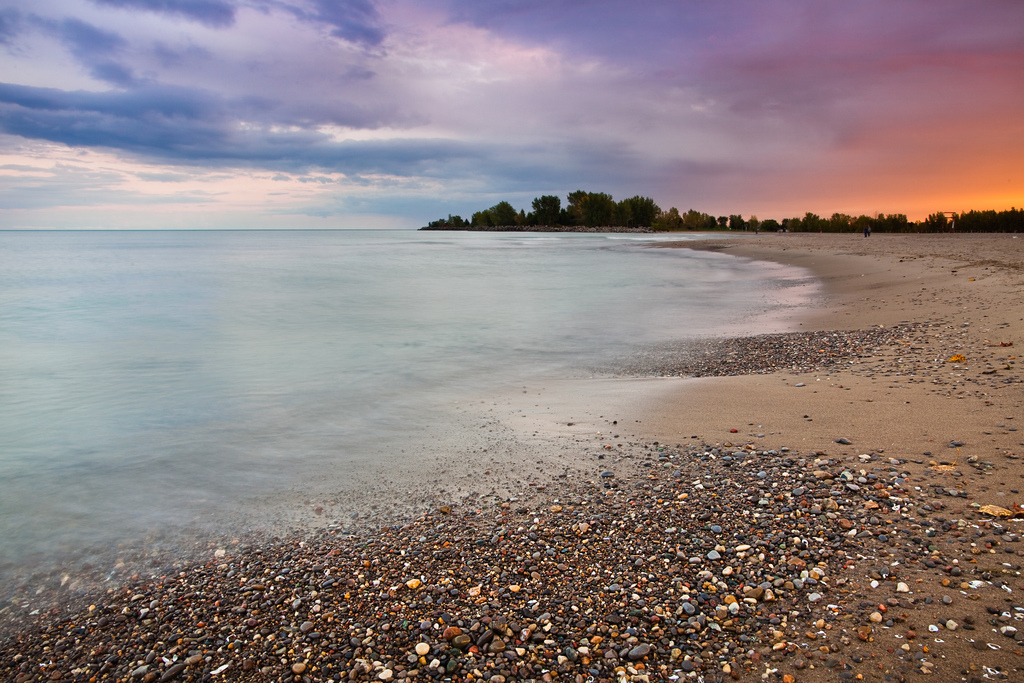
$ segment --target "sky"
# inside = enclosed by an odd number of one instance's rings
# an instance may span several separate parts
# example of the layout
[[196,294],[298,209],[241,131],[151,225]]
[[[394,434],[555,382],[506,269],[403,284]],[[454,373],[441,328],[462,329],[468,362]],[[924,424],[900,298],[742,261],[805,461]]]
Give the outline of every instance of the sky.
[[450,213],[465,216],[503,200],[528,211],[533,197],[581,190],[653,197],[660,207],[777,219],[804,215],[906,213],[913,221],[934,212],[1024,207],[1024,3],[1019,0],[630,0],[0,0],[0,229],[413,228]]

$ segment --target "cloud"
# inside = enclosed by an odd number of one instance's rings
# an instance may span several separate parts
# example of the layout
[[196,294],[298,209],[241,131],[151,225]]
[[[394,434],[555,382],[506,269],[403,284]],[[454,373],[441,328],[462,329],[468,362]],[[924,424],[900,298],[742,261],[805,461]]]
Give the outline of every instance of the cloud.
[[[711,2],[704,0],[651,0],[642,7],[619,0],[109,0],[36,0],[32,12],[0,9],[0,41],[7,45],[0,69],[0,131],[83,150],[98,149],[160,169],[193,167],[242,176],[267,171],[267,185],[322,189],[317,211],[346,211],[365,206],[347,198],[375,189],[367,210],[382,210],[393,187],[414,204],[433,192],[466,204],[483,205],[584,188],[625,196],[652,193],[661,204],[732,212],[776,195],[796,205],[815,192],[875,193],[877,184],[856,179],[885,177],[893,197],[912,181],[937,187],[942,158],[956,158],[958,168],[995,168],[999,157],[1017,157],[1023,90],[1009,86],[1024,81],[1024,2],[999,0],[968,6],[957,0],[863,0],[854,7],[808,0]],[[806,204],[803,210],[835,210]]]
[[385,34],[381,27],[380,17],[374,5],[368,0],[311,0],[312,10],[306,10],[299,6],[289,7],[297,17],[310,21],[323,23],[333,27],[330,35],[354,43],[370,46],[377,46],[384,40]]
[[432,170],[439,173],[445,164],[477,155],[469,146],[453,141],[423,139],[340,141],[316,130],[298,129],[277,130],[274,126],[242,125],[246,119],[265,117],[273,104],[258,100],[230,101],[202,90],[167,86],[144,86],[125,92],[75,92],[0,83],[0,128],[9,134],[81,147],[103,147],[181,163],[243,165],[292,170],[319,168],[357,174],[376,173],[411,175]]
[[0,11],[0,44],[10,44],[13,39],[20,31],[22,22],[20,13],[14,9],[5,9]]
[[236,9],[232,3],[221,0],[93,0],[97,5],[136,10],[181,17],[212,28],[226,28],[231,26],[235,23]]
[[91,75],[98,80],[104,81],[120,87],[126,87],[136,82],[131,69],[115,60],[115,55],[119,54],[128,46],[128,42],[116,33],[104,30],[78,19],[70,18],[52,25],[53,30],[58,34],[62,42],[80,63],[88,67]]

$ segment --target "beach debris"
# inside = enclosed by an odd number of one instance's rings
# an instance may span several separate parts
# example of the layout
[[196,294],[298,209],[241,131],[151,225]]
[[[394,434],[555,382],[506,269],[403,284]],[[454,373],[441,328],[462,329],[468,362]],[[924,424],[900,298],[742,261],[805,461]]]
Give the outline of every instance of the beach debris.
[[952,363],[961,363],[966,361],[965,355],[959,354],[955,354],[948,359],[947,362]]

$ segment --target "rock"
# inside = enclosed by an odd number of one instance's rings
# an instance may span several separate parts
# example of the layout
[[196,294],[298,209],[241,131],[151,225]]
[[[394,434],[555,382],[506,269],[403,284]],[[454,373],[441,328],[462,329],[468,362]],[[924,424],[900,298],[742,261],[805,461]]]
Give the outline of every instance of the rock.
[[416,654],[420,656],[426,656],[430,651],[430,645],[424,642],[416,643],[415,650]]
[[906,583],[902,582],[898,582],[897,586],[896,591],[900,593],[910,593],[910,588]]
[[651,650],[651,646],[648,644],[641,644],[631,649],[628,653],[628,658],[632,661],[637,661],[647,656]]
[[181,662],[172,666],[165,671],[159,680],[162,683],[175,679],[181,672],[185,670],[186,666],[185,662]]
[[292,664],[291,671],[296,675],[301,675],[306,671],[307,665],[302,662],[297,662]]
[[839,444],[846,445],[852,445],[852,441],[851,441],[847,438],[843,437],[835,439],[837,440],[834,441]]

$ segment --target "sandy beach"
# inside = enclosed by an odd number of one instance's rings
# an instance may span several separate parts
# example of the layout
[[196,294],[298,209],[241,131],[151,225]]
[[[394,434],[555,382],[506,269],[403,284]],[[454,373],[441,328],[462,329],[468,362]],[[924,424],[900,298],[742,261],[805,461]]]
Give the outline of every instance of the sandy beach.
[[[1024,520],[1014,518],[1014,504],[1024,504],[1022,382],[1017,359],[1024,331],[1024,240],[1011,235],[890,235],[775,234],[663,245],[708,250],[806,268],[823,282],[822,306],[801,315],[800,333],[748,337],[710,347],[685,345],[650,355],[624,375],[521,390],[488,407],[459,408],[490,433],[476,456],[438,455],[415,495],[433,503],[431,513],[397,521],[375,507],[355,530],[318,522],[317,500],[291,537],[211,540],[200,561],[126,575],[114,585],[79,592],[27,583],[0,613],[9,630],[3,641],[0,674],[10,681],[178,680],[543,681],[762,680],[1016,680],[1024,669]],[[364,493],[368,500],[403,485],[398,477]]]

